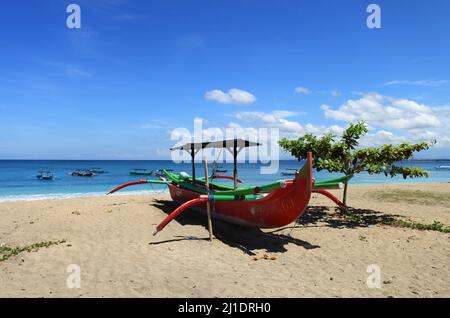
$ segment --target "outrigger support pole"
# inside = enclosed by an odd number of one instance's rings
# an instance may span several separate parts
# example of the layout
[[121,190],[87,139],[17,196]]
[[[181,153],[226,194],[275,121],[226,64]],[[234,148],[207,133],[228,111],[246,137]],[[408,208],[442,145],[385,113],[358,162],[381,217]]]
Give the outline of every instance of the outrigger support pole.
[[[211,204],[209,199],[207,202],[207,211],[208,225],[209,235],[209,239],[212,243],[213,239],[212,221],[211,218]],[[208,176],[209,175],[208,168],[208,162],[206,158],[204,160],[205,184],[208,196],[210,195],[209,181]]]

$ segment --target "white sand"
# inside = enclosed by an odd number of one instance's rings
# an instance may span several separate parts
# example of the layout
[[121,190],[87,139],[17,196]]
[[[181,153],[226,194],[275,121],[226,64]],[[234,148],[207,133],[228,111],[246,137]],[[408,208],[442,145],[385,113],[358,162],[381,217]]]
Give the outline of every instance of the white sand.
[[[450,196],[450,184],[418,184],[414,185],[366,186],[351,186],[349,204],[359,208],[366,221],[361,224],[351,225],[336,214],[332,203],[323,198],[314,197],[301,225],[292,231],[292,239],[288,236],[293,226],[273,231],[242,228],[214,221],[215,241],[211,243],[202,239],[208,237],[204,218],[191,211],[180,217],[156,237],[151,236],[155,227],[175,206],[167,195],[143,196],[126,196],[4,203],[0,203],[0,243],[10,247],[29,245],[37,242],[66,239],[66,243],[29,253],[25,252],[0,263],[0,297],[314,297],[318,296],[333,297],[450,297],[450,235],[433,231],[422,231],[370,223],[374,216],[392,215],[418,222],[431,223],[435,220],[450,225],[450,207],[448,203],[436,204],[423,203],[387,202],[374,198],[373,193],[388,189],[398,189],[430,191]],[[382,289],[369,289],[366,282],[368,275],[366,267],[375,263],[381,268]],[[66,285],[69,264],[78,264],[81,269],[81,289],[69,289]],[[276,260],[253,260],[254,255],[276,256]]]

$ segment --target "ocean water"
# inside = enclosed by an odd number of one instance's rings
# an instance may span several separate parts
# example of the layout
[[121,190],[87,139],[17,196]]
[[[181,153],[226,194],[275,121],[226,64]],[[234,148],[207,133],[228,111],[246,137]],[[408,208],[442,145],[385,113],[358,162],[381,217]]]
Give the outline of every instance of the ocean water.
[[[20,160],[0,160],[0,202],[24,200],[35,200],[53,198],[64,198],[103,195],[113,188],[125,182],[149,178],[144,176],[132,176],[128,174],[132,169],[141,168],[155,171],[159,169],[172,169],[176,171],[185,171],[191,174],[191,167],[190,163],[176,164],[171,161],[52,161]],[[427,182],[450,182],[450,170],[439,170],[435,168],[442,165],[450,166],[450,160],[446,161],[408,161],[402,165],[420,167],[430,172],[430,178],[422,178],[405,180],[401,177],[390,178],[383,175],[370,175],[363,172],[350,181],[354,184],[373,184]],[[246,185],[255,185],[267,183],[277,180],[289,178],[280,174],[286,169],[299,168],[301,163],[294,161],[280,161],[280,168],[278,173],[271,175],[264,175],[260,173],[261,164],[249,164],[239,163],[239,176]],[[122,190],[121,194],[141,194],[168,191],[166,186],[146,184],[129,188]],[[99,174],[92,178],[72,176],[68,173],[78,169],[87,169],[93,167],[100,167],[108,172],[104,174]],[[57,178],[52,181],[37,180],[36,175],[39,170],[51,170]],[[320,180],[340,176],[340,174],[331,174],[325,171],[314,172],[315,180]],[[221,168],[229,170],[225,174],[232,175],[233,169],[233,164],[220,164]],[[203,176],[203,166],[200,162],[197,166],[197,176]]]

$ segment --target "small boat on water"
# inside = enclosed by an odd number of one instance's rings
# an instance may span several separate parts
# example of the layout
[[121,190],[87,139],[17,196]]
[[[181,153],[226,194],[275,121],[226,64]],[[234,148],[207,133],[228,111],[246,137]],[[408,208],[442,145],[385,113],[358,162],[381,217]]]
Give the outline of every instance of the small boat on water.
[[153,171],[152,170],[142,169],[134,169],[128,174],[132,175],[141,176],[151,176],[153,175]]
[[97,175],[89,170],[84,169],[80,169],[75,171],[69,174],[72,176],[83,177],[93,177]]
[[103,169],[98,167],[94,167],[87,170],[95,174],[104,174],[108,172]]
[[436,167],[436,169],[441,170],[450,170],[450,166],[446,165],[442,165],[438,167]]
[[159,169],[155,171],[152,171],[151,175],[157,177],[164,175],[164,171],[169,172],[174,172],[174,170],[172,169]]
[[39,180],[45,180],[47,181],[56,179],[53,173],[49,171],[39,171],[36,177]]
[[229,171],[226,169],[218,168],[214,168],[213,171],[213,173],[226,173]]
[[297,169],[291,168],[287,168],[289,169],[285,169],[285,171],[283,171],[282,170],[281,175],[286,176],[295,176],[295,175],[298,171]]

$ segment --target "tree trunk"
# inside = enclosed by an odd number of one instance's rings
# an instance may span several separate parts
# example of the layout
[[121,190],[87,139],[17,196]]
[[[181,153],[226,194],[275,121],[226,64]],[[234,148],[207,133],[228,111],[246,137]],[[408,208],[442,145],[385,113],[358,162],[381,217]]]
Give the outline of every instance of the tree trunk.
[[343,200],[343,203],[346,208],[347,206],[347,194],[348,186],[348,182],[347,180],[344,184]]

